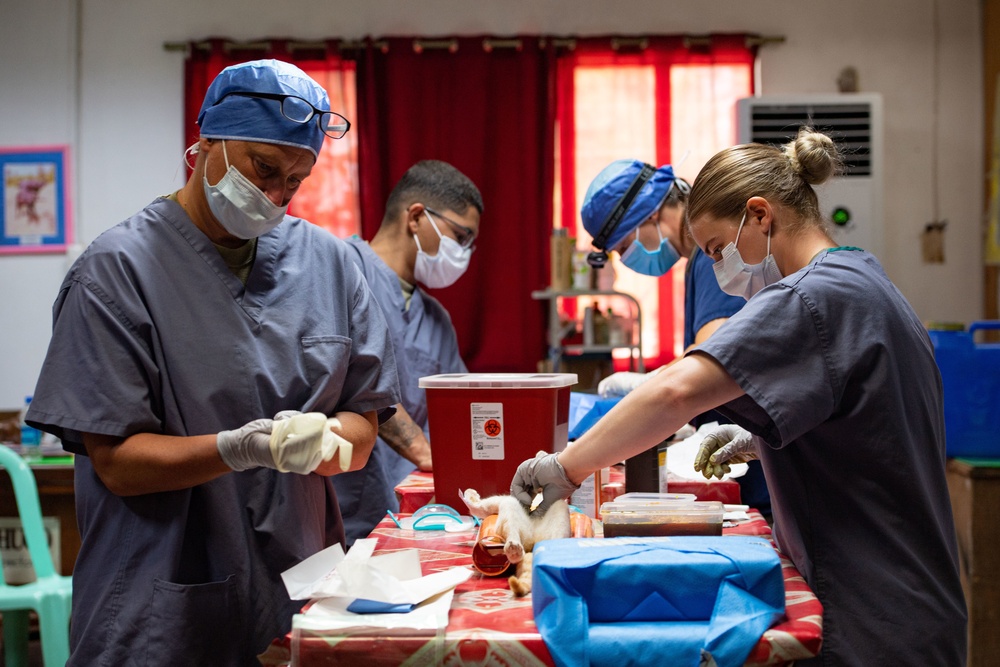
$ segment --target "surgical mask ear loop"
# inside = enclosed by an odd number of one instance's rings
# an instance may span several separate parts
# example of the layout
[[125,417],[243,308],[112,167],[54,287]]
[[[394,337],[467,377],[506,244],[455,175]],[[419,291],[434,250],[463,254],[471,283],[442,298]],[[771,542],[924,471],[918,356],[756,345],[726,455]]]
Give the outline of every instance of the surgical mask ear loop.
[[[647,252],[653,252],[658,251],[662,244],[664,237],[660,228],[660,224],[658,219],[654,224],[658,234],[659,241],[654,251],[650,251],[645,248],[645,246],[639,238],[639,228],[636,228],[635,232],[636,236],[635,241],[639,243],[643,250]],[[624,255],[624,252],[619,254]]]
[[[425,207],[424,213],[430,222],[439,239],[444,238],[433,219],[433,217],[427,212]],[[414,234],[414,238],[419,251],[423,253],[422,247],[420,243],[418,234]],[[440,254],[440,247],[439,251],[433,256],[436,257]]]
[[431,223],[434,230],[439,238],[439,239],[443,239],[443,235],[440,231],[433,217],[425,208],[424,212],[428,219]]
[[735,240],[733,244],[734,248],[738,246],[738,242],[741,232],[743,226],[747,218],[747,214],[745,211],[742,217],[740,225],[739,224],[737,235]]
[[[226,173],[224,173],[223,178],[224,178],[230,167],[228,160],[228,156],[226,148],[226,142],[223,138],[222,143],[224,154],[224,159],[226,166]],[[198,145],[196,144],[189,148],[185,153],[190,152]],[[218,186],[218,182],[212,187]],[[199,151],[195,150],[195,154]],[[207,173],[205,177],[207,181]],[[221,182],[221,178],[219,182]]]

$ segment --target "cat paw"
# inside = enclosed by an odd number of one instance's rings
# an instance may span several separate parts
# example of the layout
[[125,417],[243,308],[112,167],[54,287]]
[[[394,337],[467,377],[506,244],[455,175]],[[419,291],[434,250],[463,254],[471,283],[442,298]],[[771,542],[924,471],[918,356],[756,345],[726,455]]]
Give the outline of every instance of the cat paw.
[[509,540],[505,543],[504,552],[509,562],[515,564],[521,561],[524,556],[524,546],[519,542]]
[[515,576],[510,576],[508,582],[511,592],[517,597],[522,597],[530,594],[531,590],[530,580],[528,583]]

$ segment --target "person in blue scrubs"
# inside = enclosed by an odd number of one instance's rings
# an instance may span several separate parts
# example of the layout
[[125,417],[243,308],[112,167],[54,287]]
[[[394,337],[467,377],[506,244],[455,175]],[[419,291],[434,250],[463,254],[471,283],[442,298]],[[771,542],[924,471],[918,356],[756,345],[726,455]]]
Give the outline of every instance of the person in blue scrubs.
[[876,257],[857,247],[839,247],[827,231],[813,186],[831,177],[841,160],[835,144],[828,136],[806,129],[782,148],[754,144],[737,145],[713,156],[699,173],[689,197],[688,224],[696,243],[715,263],[713,269],[722,290],[749,301],[706,341],[631,392],[581,438],[560,453],[523,462],[512,481],[511,492],[526,504],[543,489],[542,508],[573,491],[593,471],[652,447],[700,412],[716,408],[736,424],[721,426],[702,443],[694,465],[709,475],[721,474],[730,461],[753,457],[761,459],[771,495],[776,544],[793,562],[823,605],[823,641],[819,656],[796,665],[964,665],[966,658],[967,611],[959,575],[955,529],[945,477],[945,443],[941,378],[927,331],[901,292],[890,281]]
[[389,510],[396,512],[400,508],[393,488],[414,470],[432,471],[425,390],[418,387],[419,377],[447,373],[464,373],[468,371],[459,353],[457,337],[447,310],[422,287],[443,288],[455,283],[467,269],[478,233],[483,205],[481,194],[475,184],[452,165],[438,160],[422,160],[408,169],[390,193],[380,228],[369,244],[357,236],[348,239],[352,258],[361,269],[389,324],[397,366],[401,397],[394,416],[379,426],[379,437],[366,468],[333,478],[344,517],[348,544],[367,536]]
[[[647,165],[637,160],[619,160],[611,163],[596,177],[588,189],[581,212],[585,228],[597,239],[612,213],[622,218],[614,233],[603,244],[618,252],[625,266],[645,275],[658,276],[665,274],[683,256],[688,257],[685,267],[685,303],[684,344],[685,350],[705,340],[745,304],[745,299],[726,294],[720,288],[712,270],[713,261],[698,249],[684,225],[684,217],[690,186],[684,179],[674,176],[670,166],[661,167],[623,208],[621,204],[628,188]],[[760,462],[751,461],[746,473],[738,478],[742,501],[759,510],[766,519],[771,520],[770,499]],[[653,373],[615,372],[599,383],[598,394],[604,398],[624,396],[652,376]],[[728,419],[713,410],[693,418],[690,423],[696,428],[711,422],[728,423]]]
[[199,116],[200,140],[189,151],[197,155],[190,178],[179,191],[161,198],[96,238],[72,266],[55,301],[52,337],[27,419],[33,425],[58,436],[75,457],[75,495],[82,543],[74,569],[70,665],[248,665],[276,638],[284,636],[304,602],[289,599],[280,572],[345,538],[336,496],[329,476],[340,472],[338,456],[323,461],[320,434],[270,444],[271,420],[296,412],[320,412],[339,420],[333,434],[354,447],[349,469],[361,469],[374,445],[378,423],[388,418],[399,398],[392,346],[385,320],[346,244],[320,228],[286,214],[286,206],[312,168],[325,138],[342,136],[350,125],[330,110],[327,93],[298,67],[272,60],[237,64],[222,71],[209,87]]

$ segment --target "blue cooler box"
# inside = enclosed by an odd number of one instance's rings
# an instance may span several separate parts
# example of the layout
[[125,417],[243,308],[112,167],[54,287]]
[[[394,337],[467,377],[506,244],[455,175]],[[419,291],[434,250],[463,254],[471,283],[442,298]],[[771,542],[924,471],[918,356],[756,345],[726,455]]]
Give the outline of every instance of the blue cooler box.
[[948,457],[1000,457],[1000,343],[976,343],[974,339],[975,332],[981,330],[1000,330],[1000,321],[979,321],[971,324],[967,331],[930,328],[928,332],[934,346],[935,356],[942,376],[944,400],[944,412]]

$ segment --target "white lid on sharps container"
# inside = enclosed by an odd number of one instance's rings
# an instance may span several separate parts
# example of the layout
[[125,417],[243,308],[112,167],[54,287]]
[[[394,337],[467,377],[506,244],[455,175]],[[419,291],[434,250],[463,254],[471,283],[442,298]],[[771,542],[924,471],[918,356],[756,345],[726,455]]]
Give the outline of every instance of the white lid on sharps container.
[[578,381],[578,375],[571,373],[455,373],[420,377],[417,384],[421,388],[429,388],[438,389],[443,388],[458,389],[481,388],[513,389],[522,388],[558,388],[575,385]]

